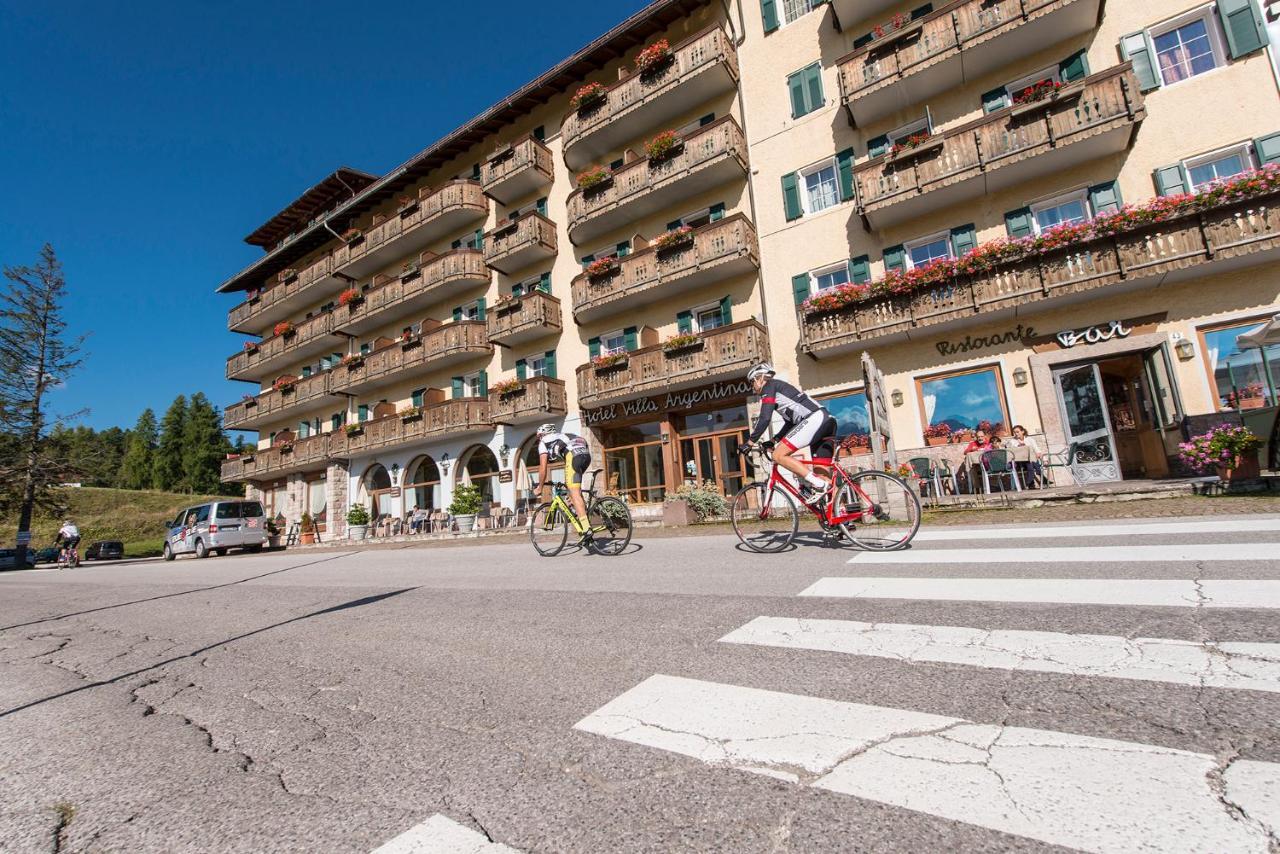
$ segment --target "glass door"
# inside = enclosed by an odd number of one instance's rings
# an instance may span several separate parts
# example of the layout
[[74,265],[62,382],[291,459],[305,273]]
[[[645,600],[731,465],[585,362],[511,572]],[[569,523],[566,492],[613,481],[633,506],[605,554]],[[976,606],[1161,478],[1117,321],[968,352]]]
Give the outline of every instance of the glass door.
[[725,495],[734,495],[744,483],[743,457],[736,452],[745,438],[745,431],[736,430],[684,438],[680,442],[681,458],[680,463],[683,482],[716,489]]
[[1163,434],[1167,430],[1178,428],[1181,420],[1181,415],[1178,397],[1173,381],[1168,354],[1165,347],[1161,345],[1143,353],[1144,379],[1146,383],[1152,426]]
[[1110,421],[1103,392],[1101,376],[1098,366],[1094,363],[1059,369],[1054,372],[1054,380],[1070,454],[1069,463],[1077,483],[1112,481],[1121,479]]

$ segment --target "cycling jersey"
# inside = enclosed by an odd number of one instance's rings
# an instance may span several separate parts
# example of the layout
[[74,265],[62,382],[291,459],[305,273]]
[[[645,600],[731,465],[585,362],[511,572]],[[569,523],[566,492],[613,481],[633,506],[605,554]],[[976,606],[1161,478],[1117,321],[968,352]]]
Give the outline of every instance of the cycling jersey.
[[75,539],[80,539],[80,533],[75,525],[68,524],[61,527],[59,531],[59,536],[66,540]]
[[579,455],[589,455],[589,447],[587,441],[582,437],[572,434],[559,432],[547,434],[539,438],[539,454],[547,454],[549,461],[560,461],[568,457],[575,457]]
[[781,380],[771,377],[764,385],[760,394],[762,407],[749,440],[754,443],[762,436],[769,427],[773,415],[776,410],[788,424],[798,425],[817,412],[825,412],[824,408],[804,392]]

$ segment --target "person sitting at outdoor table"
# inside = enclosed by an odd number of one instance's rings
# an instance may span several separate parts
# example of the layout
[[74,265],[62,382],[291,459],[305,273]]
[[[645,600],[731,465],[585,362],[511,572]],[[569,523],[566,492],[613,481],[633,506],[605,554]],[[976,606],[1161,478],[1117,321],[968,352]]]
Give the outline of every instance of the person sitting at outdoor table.
[[409,518],[410,526],[413,533],[421,533],[427,521],[427,514],[425,510],[414,504],[410,513]]
[[975,434],[975,437],[965,448],[963,453],[968,454],[976,451],[981,452],[992,450],[997,446],[985,429],[978,429]]
[[982,465],[982,455],[996,448],[996,446],[986,429],[978,428],[975,433],[975,438],[964,447],[964,459],[961,472],[968,493],[978,493],[981,489],[984,482],[980,469]]
[[1029,452],[1029,459],[1024,461],[1014,461],[1023,487],[1036,488],[1043,479],[1042,455],[1035,441],[1029,437],[1028,432],[1023,425],[1014,425],[1011,435],[1004,444],[1010,448],[1027,448]]

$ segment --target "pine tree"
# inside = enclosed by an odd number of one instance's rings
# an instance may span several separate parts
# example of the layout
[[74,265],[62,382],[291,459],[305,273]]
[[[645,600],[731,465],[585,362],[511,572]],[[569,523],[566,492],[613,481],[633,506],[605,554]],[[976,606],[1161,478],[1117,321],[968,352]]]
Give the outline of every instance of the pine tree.
[[182,443],[183,479],[187,489],[200,494],[216,493],[220,483],[221,462],[231,445],[222,430],[218,412],[201,392],[196,392],[192,397],[188,408]]
[[153,455],[151,482],[154,489],[165,491],[189,491],[184,479],[184,460],[183,447],[187,414],[187,401],[183,395],[179,395],[174,400],[161,421],[157,446]]
[[157,440],[157,425],[154,412],[148,407],[139,417],[127,440],[125,453],[120,469],[118,482],[121,488],[139,490],[148,488],[152,485],[153,469],[153,461]]

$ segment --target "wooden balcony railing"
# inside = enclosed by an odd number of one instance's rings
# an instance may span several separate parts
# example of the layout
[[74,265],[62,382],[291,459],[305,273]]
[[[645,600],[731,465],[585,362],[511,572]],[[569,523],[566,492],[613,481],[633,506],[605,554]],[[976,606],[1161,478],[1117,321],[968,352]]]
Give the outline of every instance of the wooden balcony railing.
[[484,257],[488,265],[504,272],[520,268],[540,257],[549,257],[557,252],[557,241],[555,224],[538,212],[528,212],[514,220],[499,225],[484,236]]
[[501,303],[491,308],[487,315],[488,337],[492,342],[507,344],[513,341],[559,332],[562,327],[560,300],[539,289],[534,289],[507,303]]
[[448,435],[490,429],[493,425],[488,398],[459,398],[425,407],[420,414],[412,417],[394,415],[363,422],[359,432],[348,434],[343,430],[330,432],[330,455],[334,458],[345,458],[406,443],[425,440]]
[[504,394],[489,392],[490,410],[495,424],[515,424],[563,415],[567,412],[567,396],[564,381],[540,376],[526,379],[517,391]]
[[242,352],[234,355],[227,360],[226,376],[231,379],[242,377],[267,362],[276,360],[331,334],[333,328],[331,313],[323,312],[301,322],[291,332],[271,336],[258,342],[255,349]]
[[[1057,96],[1037,102],[1001,109],[963,126],[938,135],[915,148],[873,159],[854,168],[854,181],[861,209],[867,214],[930,191],[950,186],[978,175],[1036,157],[1049,150],[1062,148],[1141,119],[1144,114],[1143,98],[1130,65],[1126,63],[1063,88]],[[1057,168],[1046,161],[1045,169]]]
[[[673,46],[669,63],[651,74],[630,73],[607,88],[604,101],[585,110],[569,112],[562,123],[565,157],[571,168],[580,168],[582,159],[573,157],[574,150],[584,138],[604,128],[613,128],[617,133],[638,136],[650,128],[623,129],[628,114],[642,112],[642,108],[677,92],[706,71],[721,65],[727,72],[727,87],[736,84],[738,73],[736,51],[732,39],[716,24]],[[695,92],[692,97],[705,98],[709,92]],[[673,115],[684,111],[676,106],[670,111]]]
[[523,192],[551,183],[554,175],[553,156],[549,148],[542,142],[531,136],[527,136],[493,153],[483,165],[481,181],[484,191],[500,201],[507,203]]
[[698,344],[668,353],[661,344],[631,351],[624,362],[608,368],[598,368],[588,363],[576,368],[580,406],[595,406],[614,401],[637,397],[672,388],[709,382],[723,377],[743,375],[752,364],[769,359],[768,331],[757,321],[747,320],[700,334]]
[[1140,287],[1144,278],[1165,281],[1165,277],[1182,270],[1197,274],[1193,268],[1221,260],[1255,256],[1255,264],[1268,259],[1262,254],[1280,248],[1280,194],[1145,227],[1137,231],[1064,248],[1050,254],[1013,261],[983,273],[965,276],[906,295],[873,300],[832,312],[802,317],[802,351],[815,356],[865,346],[868,341],[928,326],[939,326],[1006,308],[1028,305],[1062,296],[1127,284]]
[[393,380],[403,372],[431,370],[434,363],[454,357],[477,356],[492,353],[492,346],[488,341],[486,323],[479,321],[461,321],[442,325],[418,336],[410,336],[371,353],[358,362],[349,366],[340,366],[334,370],[331,385],[334,390],[342,390]]
[[438,188],[423,188],[419,193],[416,202],[392,215],[384,221],[368,228],[360,238],[337,248],[333,254],[334,272],[342,272],[344,268],[380,248],[431,223],[446,214],[454,212],[469,212],[479,219],[488,213],[489,203],[480,184],[476,181],[459,179],[451,181]]
[[250,422],[260,422],[277,414],[301,408],[328,396],[329,392],[329,371],[298,379],[293,387],[286,390],[268,389],[248,400],[235,403],[224,408],[223,423],[226,429],[234,429]]
[[593,217],[628,204],[659,188],[673,185],[705,168],[709,163],[726,159],[734,160],[745,175],[747,167],[747,149],[743,132],[733,117],[726,116],[687,133],[682,140],[682,147],[677,153],[657,162],[642,158],[619,168],[607,183],[587,191],[576,189],[567,200],[570,232],[575,231]]
[[376,285],[363,293],[363,299],[355,304],[334,309],[335,329],[344,329],[353,325],[367,325],[380,322],[380,315],[393,315],[392,310],[410,303],[420,306],[433,302],[432,294],[438,292],[438,299],[445,299],[452,290],[450,286],[456,284],[479,284],[488,282],[491,274],[485,263],[483,253],[473,249],[460,249],[451,251],[428,261],[422,268],[404,276],[388,276],[375,278]]
[[288,445],[252,451],[237,458],[225,460],[221,467],[221,479],[225,482],[250,481],[270,479],[289,472],[322,467],[329,458],[329,437],[333,434],[322,434],[297,440]]

